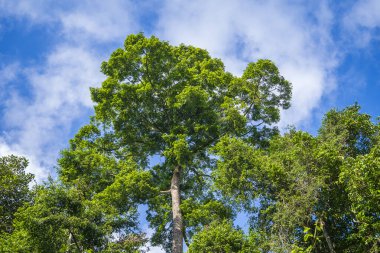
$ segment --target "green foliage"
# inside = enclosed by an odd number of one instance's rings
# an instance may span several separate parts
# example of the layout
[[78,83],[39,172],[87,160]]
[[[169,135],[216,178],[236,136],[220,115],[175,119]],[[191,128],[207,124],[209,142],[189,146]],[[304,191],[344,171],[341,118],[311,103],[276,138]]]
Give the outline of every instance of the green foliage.
[[106,249],[101,252],[108,253],[139,253],[150,252],[148,247],[148,251],[142,250],[141,251],[141,246],[145,245],[148,241],[144,234],[132,234],[122,238],[122,239],[116,242],[114,242],[108,243],[108,245]]
[[[352,253],[380,252],[380,126],[371,121],[371,116],[361,113],[358,105],[327,112],[317,136],[293,129],[281,135],[273,124],[279,121],[280,110],[290,107],[291,85],[280,74],[276,66],[268,59],[249,64],[240,78],[226,72],[220,59],[212,58],[207,51],[187,45],[172,46],[154,37],[146,38],[143,34],[129,35],[122,48],[116,50],[100,69],[107,77],[100,87],[91,89],[92,98],[95,103],[95,114],[90,123],[80,129],[58,161],[58,181],[51,180],[29,191],[28,186],[33,176],[24,172],[27,163],[26,159],[13,156],[0,158],[0,252],[143,252],[142,247],[148,240],[138,227],[138,206],[148,205],[147,219],[154,230],[151,240],[151,245],[161,245],[167,252],[171,252],[172,240],[176,233],[184,236],[190,252],[286,252],[301,253],[348,252]],[[175,187],[180,193],[180,213],[183,218],[183,230],[173,232],[173,208],[169,194]],[[237,213],[242,211],[249,215],[249,234],[232,226]],[[174,179],[181,181],[173,186]]]
[[[114,202],[115,196],[103,192],[100,194],[95,195],[93,199],[86,199],[84,194],[75,187],[69,187],[50,181],[50,182],[35,189],[35,197],[33,203],[24,206],[18,212],[15,221],[15,231],[9,239],[14,242],[6,247],[13,249],[17,249],[16,252],[81,252],[85,251],[92,252],[98,252],[113,249],[126,249],[133,248],[137,250],[145,241],[143,235],[139,235],[137,228],[137,211],[134,203],[123,202],[122,208]],[[127,183],[134,183],[132,179]]]
[[59,173],[61,182],[50,181],[34,189],[33,200],[25,204],[17,213],[14,223],[15,230],[10,236],[3,236],[2,240],[7,241],[3,246],[4,251],[19,252],[118,252],[137,252],[146,241],[144,235],[138,230],[137,214],[138,203],[144,203],[150,194],[157,191],[150,186],[152,177],[149,172],[141,170],[133,159],[119,159],[125,156],[124,151],[112,149],[115,145],[113,137],[104,131],[100,130],[96,125],[91,124],[83,127],[71,142],[70,147],[62,152],[62,156],[59,161]]
[[340,178],[341,182],[346,185],[349,199],[351,202],[351,210],[355,215],[355,220],[353,221],[357,224],[358,232],[359,233],[351,235],[370,248],[372,252],[378,252],[380,249],[380,205],[380,154],[379,145],[374,146],[369,154],[359,156],[355,159],[348,159],[344,164]]
[[341,111],[332,110],[327,113],[323,121],[322,126],[319,132],[319,136],[323,141],[339,147],[341,155],[354,157],[360,154],[367,154],[370,150],[376,137],[377,127],[371,122],[370,115],[359,113],[360,106],[356,104],[355,105],[348,107]]
[[18,212],[16,222],[15,220],[16,231],[20,231],[24,237],[16,239],[20,241],[27,241],[28,248],[22,250],[33,252],[64,252],[71,247],[67,243],[70,234],[74,237],[76,242],[86,249],[90,244],[99,245],[100,243],[99,233],[89,217],[85,217],[85,200],[79,191],[74,188],[67,189],[51,181],[46,187],[38,187],[36,190],[34,203],[23,207],[23,209]]
[[265,162],[260,154],[260,151],[255,150],[253,146],[240,139],[232,137],[224,136],[217,144],[214,148],[215,155],[219,157],[216,168],[213,170],[212,175],[214,178],[214,186],[221,191],[223,195],[233,199],[238,202],[248,204],[256,198],[259,194],[258,189],[259,185],[255,182],[261,183],[263,179],[260,165]]
[[193,234],[200,230],[203,226],[207,226],[209,224],[213,222],[222,221],[229,218],[234,217],[233,209],[224,203],[220,201],[216,200],[205,200],[201,203],[197,201],[192,198],[186,198],[181,204],[181,210],[184,216],[186,227],[194,229],[186,231],[188,232],[186,239],[192,238]]
[[243,91],[245,94],[245,98],[250,97],[256,108],[252,112],[251,116],[253,120],[262,120],[266,123],[278,122],[280,118],[280,114],[278,108],[279,107],[286,109],[290,107],[291,89],[291,85],[279,73],[279,71],[275,65],[269,60],[259,60],[255,63],[249,63],[242,77],[244,81]]
[[[279,121],[280,109],[288,109],[291,95],[291,84],[281,76],[276,66],[270,60],[261,60],[249,64],[241,77],[236,77],[226,71],[220,59],[212,58],[206,50],[184,45],[173,46],[154,37],[148,38],[141,34],[127,36],[123,47],[114,51],[108,61],[102,63],[102,71],[107,77],[100,88],[91,88],[92,99],[96,103],[94,121],[103,126],[112,138],[114,155],[118,159],[122,159],[117,151],[121,150],[153,175],[153,188],[163,191],[169,188],[175,166],[181,166],[181,193],[183,213],[186,217],[184,233],[190,236],[197,231],[199,225],[212,220],[196,214],[209,212],[210,204],[216,205],[218,216],[232,219],[233,213],[224,201],[219,201],[212,187],[211,169],[216,162],[211,150],[223,136],[229,136],[250,141],[256,146],[265,145],[268,138],[278,131],[270,125]],[[153,244],[161,244],[169,251],[172,233],[168,231],[171,225],[170,200],[169,196],[163,196],[156,191],[149,200],[148,220],[156,232],[152,237]],[[163,162],[152,168],[147,161],[154,157],[161,157]],[[68,169],[63,169],[61,175],[67,174]],[[189,203],[196,205],[190,208]],[[73,156],[80,157],[80,153]]]
[[96,125],[90,124],[81,128],[74,138],[70,142],[70,148],[62,151],[61,158],[58,162],[59,166],[58,171],[61,180],[64,184],[75,186],[90,197],[94,194],[100,192],[114,181],[116,175],[121,168],[122,164],[116,160],[111,151],[112,151],[114,146],[113,137],[106,133],[103,133]]
[[379,181],[378,150],[379,126],[374,124],[368,115],[359,113],[359,108],[356,104],[341,111],[333,110],[326,114],[318,136],[314,137],[306,133],[293,130],[283,136],[277,136],[271,140],[268,149],[259,151],[256,147],[236,138],[225,137],[214,147],[215,154],[220,158],[213,172],[215,178],[214,186],[226,196],[241,204],[251,216],[251,231],[259,237],[258,244],[263,252],[377,252],[379,245]]
[[7,156],[0,157],[0,233],[10,233],[14,230],[12,224],[16,210],[26,202],[31,200],[28,184],[33,180],[34,176],[29,173],[25,173],[25,169],[29,163],[26,158],[11,155]]
[[208,225],[201,231],[194,236],[192,242],[189,247],[188,252],[191,253],[248,253],[248,252],[252,253],[259,252],[258,250],[253,248],[254,247],[249,246],[249,241],[242,231],[234,228],[231,222],[225,220],[218,222],[213,222]]
[[[154,37],[146,38],[141,34],[127,36],[123,49],[116,50],[108,61],[102,64],[102,72],[108,76],[101,88],[91,88],[92,99],[97,103],[95,107],[97,120],[112,125],[113,131],[129,151],[144,158],[153,154],[163,155],[172,163],[190,163],[199,152],[203,151],[211,145],[225,133],[242,134],[247,134],[257,128],[252,122],[271,124],[278,121],[280,108],[288,108],[291,94],[291,85],[280,75],[276,66],[268,60],[261,60],[256,63],[251,63],[245,71],[242,78],[238,78],[225,71],[223,63],[218,59],[211,58],[207,51],[189,46],[182,45],[175,47]],[[179,153],[187,154],[179,157]]]

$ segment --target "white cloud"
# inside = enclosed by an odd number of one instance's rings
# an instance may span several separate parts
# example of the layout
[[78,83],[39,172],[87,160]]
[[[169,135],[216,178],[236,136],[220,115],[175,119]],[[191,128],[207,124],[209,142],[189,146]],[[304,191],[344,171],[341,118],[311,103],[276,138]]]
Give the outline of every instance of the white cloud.
[[80,41],[85,39],[96,40],[103,42],[112,41],[122,42],[126,35],[136,28],[138,24],[134,19],[134,6],[127,1],[112,0],[114,1],[83,1],[74,11],[68,12],[62,12],[59,17],[63,26],[63,30],[66,37],[76,41]]
[[352,8],[345,16],[343,21],[346,29],[347,29],[349,39],[351,43],[354,42],[358,45],[363,47],[367,45],[372,39],[380,39],[380,34],[373,31],[377,28],[380,28],[380,1],[376,0],[363,0],[355,3]]
[[[183,1],[175,0],[163,2],[158,12],[158,21],[155,32],[163,39],[167,39],[176,44],[187,43],[207,49],[213,56],[222,58],[228,70],[240,75],[248,61],[254,61],[260,58],[271,58],[279,67],[283,75],[293,83],[293,100],[291,109],[283,114],[282,125],[291,124],[301,124],[305,122],[319,103],[322,96],[328,93],[334,86],[330,73],[338,57],[331,50],[330,31],[332,15],[325,1],[304,7],[300,5],[275,1],[253,1],[243,0],[223,2],[217,1]],[[129,2],[115,0],[111,2],[97,1],[70,1],[66,3],[54,4],[47,0],[31,1],[22,0],[9,2],[0,0],[0,13],[28,19],[33,23],[49,25],[58,24],[57,36],[62,35],[62,41],[40,66],[22,70],[28,82],[33,99],[26,99],[15,93],[7,99],[4,119],[8,128],[6,142],[17,144],[22,151],[36,157],[42,166],[52,166],[60,149],[66,144],[73,123],[82,117],[86,117],[91,104],[88,87],[100,84],[102,78],[99,73],[100,57],[103,53],[90,48],[94,41],[106,45],[116,42],[121,43],[126,34],[143,25],[136,19],[143,11]],[[17,66],[13,64],[1,73],[8,73],[8,80],[14,79]],[[313,23],[308,15],[313,15]]]
[[41,14],[48,13],[50,12],[44,12],[44,11],[46,7],[45,2],[47,1],[38,1],[18,0],[14,1],[0,0],[0,14],[3,16],[26,16],[31,19],[35,21],[40,20],[47,16]]
[[[242,0],[221,2],[216,0],[206,1],[197,0],[191,1],[169,0],[162,3],[158,10],[158,21],[155,32],[163,39],[167,39],[176,44],[181,43],[186,43],[201,47],[210,51],[213,56],[222,58],[226,65],[228,70],[240,75],[248,61],[254,61],[260,58],[268,58],[274,61],[279,67],[284,76],[293,83],[294,92],[292,109],[285,113],[281,124],[301,124],[306,121],[312,112],[318,105],[322,96],[328,94],[335,85],[329,71],[335,67],[337,59],[330,36],[333,18],[326,1],[301,5],[296,2],[266,1],[255,1]],[[114,0],[110,2],[98,1],[70,1],[66,4],[52,5],[50,1],[42,0],[37,1],[33,4],[25,0],[19,0],[12,4],[4,1],[0,2],[0,6],[11,8],[12,13],[30,18],[36,22],[48,22],[61,24],[60,33],[66,41],[87,47],[93,42],[121,42],[125,35],[144,26],[136,19],[144,10],[137,7],[129,1]]]
[[45,169],[40,166],[39,167],[39,163],[38,158],[30,156],[29,154],[23,152],[18,145],[10,145],[6,143],[4,139],[0,138],[0,156],[14,155],[19,156],[27,157],[27,158],[29,162],[27,169],[26,167],[26,172],[34,174],[37,181],[41,181],[42,179],[46,179],[46,176],[42,176],[46,174],[46,173]]
[[[22,154],[33,161],[30,169],[39,180],[44,179],[52,172],[60,150],[68,145],[68,139],[72,137],[72,130],[78,128],[77,122],[87,121],[91,112],[92,104],[88,87],[99,85],[104,78],[100,71],[100,64],[105,53],[94,49],[93,45],[98,45],[117,42],[121,44],[124,37],[139,26],[133,20],[134,8],[130,1],[114,0],[105,2],[100,0],[94,1],[77,1],[55,2],[44,0],[22,0],[8,1],[0,0],[0,15],[28,21],[28,26],[38,25],[48,27],[56,32],[56,36],[61,38],[60,44],[55,45],[53,52],[44,52],[46,55],[45,60],[27,68],[14,64],[6,66],[0,70],[1,87],[6,86],[7,98],[2,100],[3,112],[2,119],[4,123],[1,128],[6,132],[1,133],[4,138],[1,144],[4,149],[18,154]],[[19,76],[25,77],[25,82],[14,89],[9,89],[9,83]],[[20,89],[27,89],[28,98],[19,93]]]
[[0,86],[3,90],[5,85],[5,84],[10,82],[16,79],[18,72],[19,74],[20,68],[20,67],[18,63],[12,63],[10,64],[5,66],[0,69],[0,80],[1,78],[0,84]]
[[[213,56],[222,58],[229,70],[236,74],[240,74],[248,61],[254,61],[260,58],[269,58],[275,62],[284,76],[293,83],[293,98],[292,109],[284,114],[282,125],[289,124],[301,124],[308,119],[313,109],[317,107],[322,96],[333,89],[335,85],[329,71],[335,66],[337,58],[333,50],[330,38],[330,28],[332,24],[332,15],[325,1],[317,3],[304,7],[287,2],[273,1],[226,1],[222,3],[218,1],[203,1],[197,0],[192,2],[176,1],[166,1],[161,11],[158,32],[164,38],[174,43],[185,43],[195,45],[209,50]],[[308,15],[314,15],[311,19]]]
[[47,26],[56,25],[61,29],[57,35],[62,36],[66,41],[70,41],[82,44],[90,44],[96,42],[121,42],[125,36],[132,31],[138,31],[139,25],[135,18],[137,11],[132,1],[114,0],[105,1],[99,0],[86,0],[80,1],[72,0],[60,2],[45,0],[18,0],[12,1],[0,0],[0,15],[21,18],[25,18],[29,20],[29,25],[40,24]]
[[25,69],[24,73],[31,88],[32,99],[19,96],[15,90],[5,103],[6,108],[3,116],[4,126],[8,130],[6,134],[6,142],[16,151],[38,161],[38,166],[44,168],[45,172],[37,168],[34,172],[38,178],[46,178],[47,174],[53,167],[60,150],[67,145],[67,141],[70,137],[69,134],[73,126],[73,122],[82,118],[88,118],[92,105],[89,92],[89,87],[100,84],[103,77],[99,71],[99,66],[100,60],[84,49],[62,45],[50,54],[42,68]]
[[366,27],[368,28],[372,28],[379,27],[380,25],[380,2],[376,0],[362,0],[364,1],[360,1],[356,2],[351,11],[351,12],[348,13],[346,21],[349,25]]

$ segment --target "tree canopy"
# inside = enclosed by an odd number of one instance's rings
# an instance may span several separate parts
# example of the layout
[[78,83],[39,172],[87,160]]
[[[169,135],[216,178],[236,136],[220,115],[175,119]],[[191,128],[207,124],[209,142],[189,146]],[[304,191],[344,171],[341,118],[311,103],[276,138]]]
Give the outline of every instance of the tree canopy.
[[[27,163],[23,158],[10,157],[0,160],[2,185],[7,186],[0,189],[1,208],[0,213],[0,251],[21,252],[145,252],[148,245],[160,246],[167,252],[183,252],[185,242],[189,252],[236,252],[240,253],[257,252],[311,253],[318,252],[379,252],[380,244],[380,125],[374,122],[369,115],[360,112],[358,104],[339,110],[333,109],[325,115],[320,130],[316,136],[291,128],[281,135],[276,126],[282,111],[290,107],[291,84],[282,76],[273,62],[263,59],[248,64],[240,78],[226,71],[221,59],[212,58],[206,50],[184,45],[173,46],[156,38],[137,34],[128,36],[122,48],[116,49],[100,68],[107,78],[100,87],[90,89],[96,112],[89,124],[82,127],[61,154],[58,164],[58,177],[27,190],[32,176],[23,172]],[[138,218],[140,209],[147,209],[146,220],[153,232],[150,238],[145,235]],[[245,230],[238,226],[236,216],[243,213],[247,218]]]
[[[224,136],[234,136],[257,146],[266,146],[269,137],[277,133],[277,129],[271,125],[279,120],[280,110],[288,108],[291,95],[291,84],[280,75],[276,66],[270,60],[261,60],[249,64],[241,77],[237,77],[226,71],[221,60],[211,57],[206,50],[184,45],[173,46],[154,37],[147,38],[140,34],[127,36],[123,49],[118,49],[112,53],[110,59],[102,64],[102,71],[107,77],[100,88],[91,88],[92,99],[96,104],[94,117],[91,125],[84,128],[97,128],[98,133],[105,141],[102,155],[104,159],[119,162],[129,158],[135,162],[141,173],[149,172],[152,178],[150,191],[144,190],[149,208],[148,220],[156,232],[153,236],[153,243],[163,245],[167,251],[182,252],[183,235],[187,241],[198,227],[216,218],[231,218],[234,212],[211,189],[210,173],[216,159],[212,149]],[[95,175],[84,171],[83,177],[78,174],[89,156],[77,160],[80,147],[74,146],[64,152],[61,160],[60,175],[66,182],[75,182]],[[163,161],[151,166],[151,161],[160,157]],[[94,146],[86,146],[84,152],[91,152]],[[209,217],[202,217],[202,212],[211,212]],[[106,173],[110,173],[109,169],[101,168]],[[105,161],[105,166],[110,166],[109,161]],[[118,169],[112,168],[118,174]]]
[[359,112],[360,107],[356,105],[340,111],[332,110],[326,114],[318,135],[315,137],[301,131],[291,130],[283,136],[278,136],[272,139],[267,150],[258,150],[235,138],[227,138],[217,149],[217,154],[221,159],[214,173],[218,187],[224,195],[243,205],[246,211],[251,214],[251,231],[259,234],[263,241],[264,252],[379,252],[379,212],[378,208],[380,183],[378,179],[379,171],[377,166],[379,139],[379,125],[372,122],[370,116]]

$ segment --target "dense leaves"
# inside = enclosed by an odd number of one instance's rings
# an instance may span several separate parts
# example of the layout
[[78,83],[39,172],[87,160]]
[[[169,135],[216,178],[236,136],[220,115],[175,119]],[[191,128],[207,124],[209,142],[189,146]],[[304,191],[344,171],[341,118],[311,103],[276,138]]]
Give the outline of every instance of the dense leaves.
[[347,188],[348,197],[351,203],[351,210],[356,218],[352,221],[356,223],[357,233],[350,235],[353,239],[358,240],[372,250],[372,252],[376,252],[380,251],[380,237],[379,233],[380,229],[380,166],[380,161],[379,144],[373,147],[370,153],[359,157],[356,159],[349,159],[345,162],[340,176],[340,180]]
[[31,198],[28,185],[33,179],[35,177],[31,174],[25,172],[25,168],[27,167],[28,163],[27,159],[11,155],[9,156],[0,157],[0,234],[3,232],[10,233],[13,229],[12,223],[16,212],[19,207],[20,207],[26,202],[30,201]]
[[[121,149],[134,157],[135,161],[159,179],[155,187],[162,191],[169,189],[178,189],[180,199],[184,201],[181,212],[173,213],[179,217],[177,226],[184,230],[171,233],[166,232],[171,226],[176,228],[176,224],[171,224],[169,198],[165,196],[154,196],[148,201],[149,207],[148,219],[156,232],[153,236],[153,243],[164,245],[169,252],[171,237],[175,238],[184,234],[191,236],[200,224],[211,222],[210,218],[199,217],[199,221],[194,221],[195,213],[188,208],[189,203],[194,204],[194,209],[203,210],[206,214],[211,203],[220,210],[214,210],[215,215],[225,217],[227,212],[232,219],[233,211],[225,212],[229,207],[216,197],[211,188],[211,169],[215,163],[211,150],[224,136],[229,135],[252,142],[256,146],[265,145],[267,138],[278,131],[271,125],[279,120],[280,109],[288,109],[291,95],[291,85],[280,74],[276,66],[270,60],[261,60],[249,64],[241,77],[237,77],[226,71],[221,60],[212,58],[206,50],[184,45],[173,46],[154,37],[147,38],[140,34],[128,36],[123,47],[113,52],[109,60],[102,64],[102,71],[107,77],[100,88],[91,88],[92,99],[96,103],[94,120],[103,125],[113,137],[114,150]],[[149,166],[148,161],[160,156],[163,161],[155,166]],[[172,177],[176,176],[177,169],[181,179],[179,185],[173,185]],[[173,201],[172,205],[179,205]],[[176,240],[181,242],[182,238]]]
[[83,128],[70,143],[70,148],[62,152],[62,157],[59,161],[60,168],[60,183],[51,180],[33,190],[34,201],[25,204],[18,212],[14,221],[15,231],[12,235],[3,239],[8,242],[5,247],[13,252],[123,252],[139,249],[147,240],[138,228],[138,204],[144,202],[148,193],[155,192],[150,186],[151,174],[140,169],[132,159],[116,159],[114,152],[108,152],[111,143],[108,135],[101,135],[101,131],[94,125],[88,125]]
[[[24,172],[27,162],[24,158],[9,156],[0,159],[0,252],[145,252],[148,240],[151,245],[159,245],[167,252],[183,252],[182,241],[187,244],[189,252],[263,252],[321,253],[346,252],[380,252],[380,125],[374,122],[369,115],[361,113],[358,104],[341,110],[332,110],[327,113],[316,136],[292,128],[280,135],[275,123],[279,121],[281,110],[290,107],[291,85],[280,74],[276,66],[270,60],[260,60],[248,64],[241,77],[237,77],[226,71],[220,59],[212,58],[207,51],[187,45],[173,46],[154,37],[148,38],[141,34],[127,36],[123,48],[117,49],[100,68],[107,78],[100,87],[90,89],[95,106],[95,114],[88,125],[82,127],[62,153],[58,163],[58,179],[27,189],[33,176]],[[147,208],[146,218],[153,233],[149,240],[140,228],[138,208]],[[244,213],[248,220],[239,219],[236,223],[247,223],[248,232],[233,225]]]
[[379,176],[378,153],[379,126],[373,123],[368,115],[359,113],[359,106],[355,105],[341,111],[333,110],[326,114],[318,136],[314,137],[304,132],[291,130],[283,136],[277,136],[271,141],[268,149],[260,150],[240,140],[230,137],[223,139],[215,148],[216,155],[221,158],[213,173],[215,177],[215,186],[226,196],[233,199],[238,204],[242,203],[246,211],[251,214],[251,231],[261,236],[261,248],[266,252],[378,252],[379,244]]
[[188,253],[230,253],[234,252],[239,253],[251,253],[260,252],[249,245],[249,241],[248,239],[241,230],[235,229],[231,223],[225,220],[221,222],[213,222],[206,226],[204,229],[194,236],[192,243],[189,248]]
[[[99,252],[110,250],[117,253],[116,249],[134,248],[136,250],[145,243],[144,235],[140,233],[137,227],[137,214],[136,204],[127,200],[121,205],[114,201],[115,196],[105,191],[96,195],[91,199],[86,199],[84,193],[74,187],[69,187],[50,181],[50,182],[35,189],[35,197],[33,203],[26,205],[18,211],[14,224],[15,226],[15,232],[8,239],[8,247],[15,252]],[[128,183],[136,183],[135,179],[129,178]]]

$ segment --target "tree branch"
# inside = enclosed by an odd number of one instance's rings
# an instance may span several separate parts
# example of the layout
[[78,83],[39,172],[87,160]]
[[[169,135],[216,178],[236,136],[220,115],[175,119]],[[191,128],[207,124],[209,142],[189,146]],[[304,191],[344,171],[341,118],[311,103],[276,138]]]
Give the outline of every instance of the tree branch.
[[206,174],[200,172],[195,169],[191,169],[190,167],[190,169],[196,176],[200,178],[201,177],[207,177],[212,179],[214,178],[210,175]]
[[186,233],[185,229],[183,229],[183,233],[184,241],[188,249],[189,245],[189,241],[186,235]]
[[77,248],[79,252],[83,252],[82,251],[77,241],[75,236],[72,232],[70,228],[69,231],[70,235],[72,235],[72,237]]

